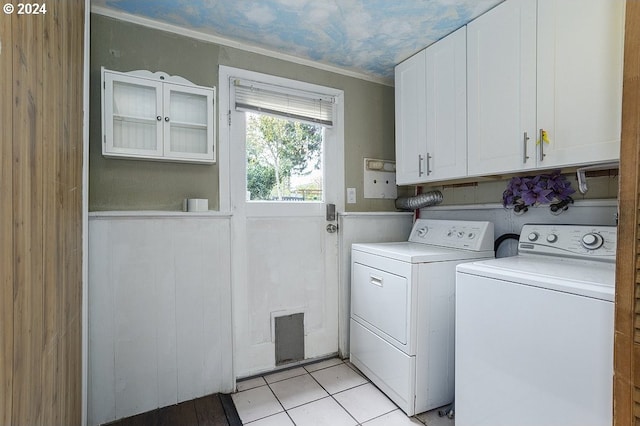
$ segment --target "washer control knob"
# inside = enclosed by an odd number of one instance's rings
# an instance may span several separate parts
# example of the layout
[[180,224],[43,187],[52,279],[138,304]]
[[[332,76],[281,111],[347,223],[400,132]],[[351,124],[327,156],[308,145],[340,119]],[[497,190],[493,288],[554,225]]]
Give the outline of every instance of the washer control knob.
[[547,242],[551,243],[555,243],[558,239],[558,236],[555,234],[548,234],[546,238]]
[[527,237],[529,241],[537,241],[539,237],[539,234],[536,232],[531,232]]
[[425,237],[428,232],[428,228],[426,227],[422,227],[424,228],[419,228],[417,233],[419,237]]
[[596,233],[588,233],[582,236],[581,242],[584,248],[591,249],[589,250],[594,250],[602,246],[604,241],[602,237]]
[[464,236],[464,232],[462,231],[458,231],[456,235],[457,235],[458,238],[462,238]]

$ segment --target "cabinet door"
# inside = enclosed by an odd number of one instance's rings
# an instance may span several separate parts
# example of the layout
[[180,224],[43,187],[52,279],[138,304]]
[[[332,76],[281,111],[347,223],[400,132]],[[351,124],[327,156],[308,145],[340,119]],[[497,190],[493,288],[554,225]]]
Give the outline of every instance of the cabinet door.
[[428,47],[426,51],[426,113],[427,133],[426,176],[425,181],[441,180],[467,176],[467,129],[466,66],[466,28],[464,27]]
[[398,65],[395,70],[396,159],[396,182],[400,185],[417,183],[424,180],[425,175],[426,143],[426,105],[425,82],[425,52],[424,50]]
[[538,0],[538,61],[537,65],[538,83],[538,127],[547,131],[549,142],[543,145],[545,157],[539,159],[539,167],[553,167],[615,160],[619,158],[619,147],[621,128],[621,103],[624,24],[624,1],[620,0]]
[[136,157],[162,156],[162,83],[123,75],[104,72],[103,121],[103,153],[106,157],[110,155]]
[[213,162],[214,158],[213,133],[214,101],[213,90],[203,88],[164,83],[164,154],[166,159],[187,159],[191,161]]
[[467,26],[468,136],[468,175],[477,175],[517,171],[535,167],[534,149],[536,122],[536,0],[508,0],[473,21]]

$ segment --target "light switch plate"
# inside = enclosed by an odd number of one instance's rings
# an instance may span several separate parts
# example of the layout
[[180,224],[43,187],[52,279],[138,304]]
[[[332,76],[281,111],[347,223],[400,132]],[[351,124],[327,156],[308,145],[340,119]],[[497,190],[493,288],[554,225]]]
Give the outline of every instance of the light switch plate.
[[352,204],[356,203],[356,188],[347,188],[347,203]]

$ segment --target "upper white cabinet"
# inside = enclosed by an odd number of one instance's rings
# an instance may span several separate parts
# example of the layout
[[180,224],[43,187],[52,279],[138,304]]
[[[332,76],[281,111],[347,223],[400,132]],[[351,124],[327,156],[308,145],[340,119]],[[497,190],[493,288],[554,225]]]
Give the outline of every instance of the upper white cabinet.
[[507,0],[467,25],[468,133],[468,175],[476,175],[530,168],[535,167],[536,89],[536,0]]
[[396,178],[397,184],[408,184],[448,179],[465,176],[467,171],[466,122],[466,28],[462,28],[442,39],[397,66],[395,75],[396,117],[396,157],[397,163]]
[[441,180],[466,176],[467,170],[467,99],[466,76],[467,71],[466,62],[466,27],[463,27],[441,40],[428,47],[426,51],[426,88],[427,158],[426,171],[428,180]]
[[621,133],[622,90],[625,2],[621,0],[538,0],[537,99],[537,113],[538,129],[546,130],[550,142],[542,144],[544,158],[537,157],[541,168],[618,160]]
[[620,141],[624,2],[620,0],[507,0],[468,25],[468,175],[501,173],[611,161],[618,158]]
[[396,137],[396,181],[399,185],[415,183],[425,180],[424,162],[426,155],[426,54],[423,50],[400,64],[395,68],[395,97]]
[[125,157],[133,159],[140,159],[202,163],[213,163],[215,159],[214,127],[215,105],[215,88],[196,86],[183,78],[145,71],[137,71],[126,73],[111,71],[102,68],[103,144],[102,154],[107,157]]

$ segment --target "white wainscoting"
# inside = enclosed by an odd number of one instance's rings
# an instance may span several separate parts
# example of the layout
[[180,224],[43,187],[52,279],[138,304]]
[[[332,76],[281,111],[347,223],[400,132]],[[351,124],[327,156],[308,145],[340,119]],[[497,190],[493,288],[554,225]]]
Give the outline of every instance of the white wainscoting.
[[345,358],[349,356],[349,326],[350,304],[351,260],[351,244],[356,243],[365,243],[407,241],[413,224],[413,213],[409,212],[353,213],[339,213],[339,260],[340,264],[339,319],[339,354]]
[[91,214],[89,220],[89,353],[88,416],[90,425],[100,424],[213,393],[233,391],[230,267],[230,218],[226,215],[185,213],[110,212]]

